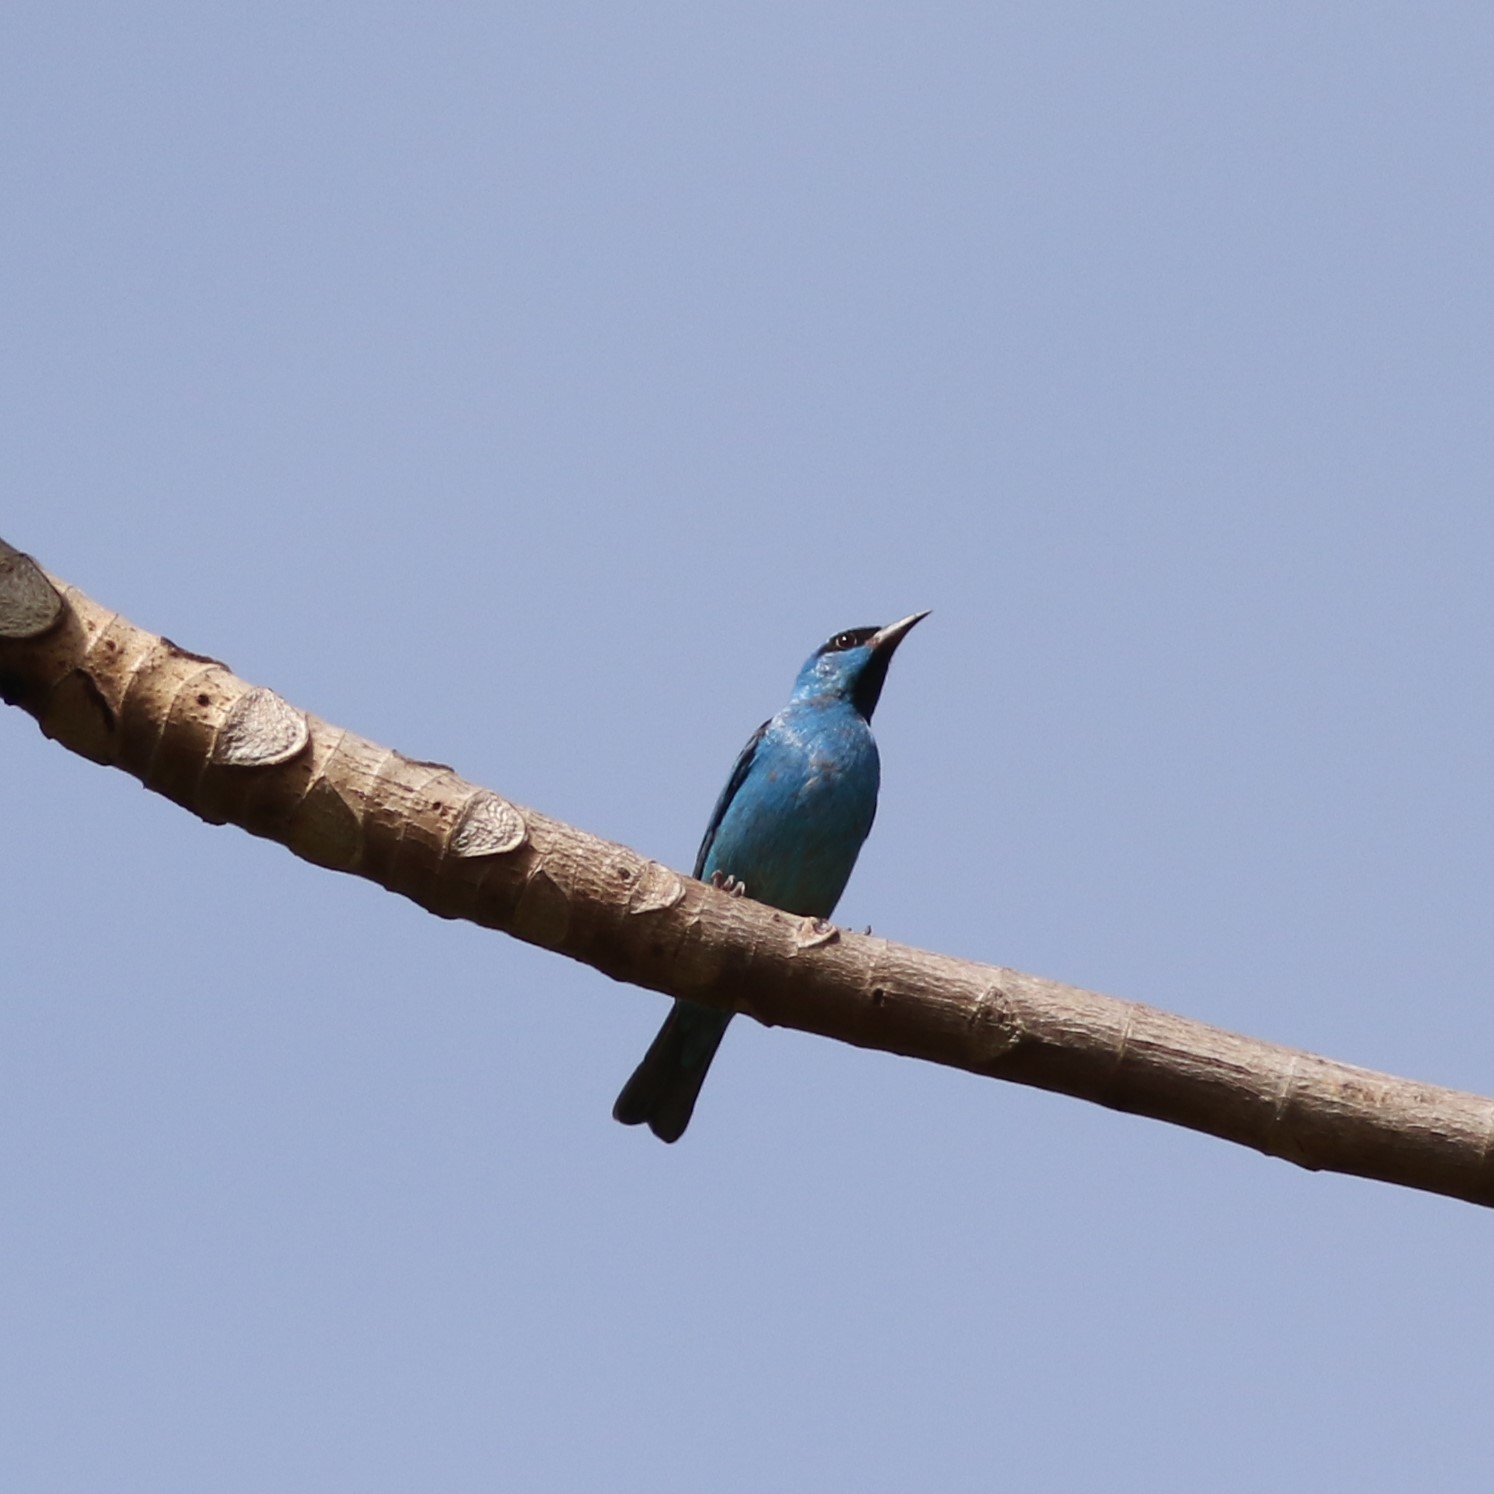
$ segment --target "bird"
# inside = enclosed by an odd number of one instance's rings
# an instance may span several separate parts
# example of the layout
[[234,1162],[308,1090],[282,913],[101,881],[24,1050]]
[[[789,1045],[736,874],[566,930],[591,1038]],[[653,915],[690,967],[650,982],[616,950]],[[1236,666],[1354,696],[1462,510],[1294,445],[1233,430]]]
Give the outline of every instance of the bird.
[[[906,634],[929,613],[924,610],[882,627],[854,628],[837,633],[811,655],[799,672],[788,703],[754,733],[740,753],[713,810],[694,864],[694,877],[810,920],[828,919],[843,892],[875,816],[880,778],[879,754],[870,726],[892,656]],[[733,1014],[677,998],[658,1034],[617,1098],[612,1116],[624,1125],[646,1124],[658,1139],[672,1144],[685,1132],[708,1070]]]

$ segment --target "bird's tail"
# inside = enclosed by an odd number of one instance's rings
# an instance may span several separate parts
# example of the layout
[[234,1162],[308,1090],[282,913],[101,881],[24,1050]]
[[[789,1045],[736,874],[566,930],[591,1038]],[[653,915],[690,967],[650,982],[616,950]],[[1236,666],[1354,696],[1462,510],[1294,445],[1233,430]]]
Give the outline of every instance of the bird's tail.
[[672,1144],[687,1128],[701,1087],[732,1014],[677,1000],[637,1069],[624,1086],[613,1108],[614,1119],[628,1126],[646,1123],[658,1138]]

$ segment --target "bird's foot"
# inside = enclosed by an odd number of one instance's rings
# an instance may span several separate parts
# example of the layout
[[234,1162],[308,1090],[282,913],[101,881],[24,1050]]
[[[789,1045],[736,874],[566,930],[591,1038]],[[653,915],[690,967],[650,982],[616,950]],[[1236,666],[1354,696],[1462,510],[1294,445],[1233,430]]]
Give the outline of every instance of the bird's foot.
[[746,884],[731,875],[718,870],[713,872],[710,880],[712,886],[725,892],[730,896],[741,897],[746,895]]
[[795,944],[797,949],[803,951],[830,944],[838,940],[840,936],[840,930],[826,920],[806,916],[801,922],[795,933]]

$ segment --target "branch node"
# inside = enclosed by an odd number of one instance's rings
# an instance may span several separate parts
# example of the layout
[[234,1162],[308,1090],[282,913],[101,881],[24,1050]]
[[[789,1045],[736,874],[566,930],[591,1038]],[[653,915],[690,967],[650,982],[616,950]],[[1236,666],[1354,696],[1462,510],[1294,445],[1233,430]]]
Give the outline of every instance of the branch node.
[[47,736],[66,741],[73,750],[92,761],[105,765],[115,763],[118,746],[118,715],[91,673],[80,664],[69,672],[52,691],[39,718],[40,727]]
[[1299,1072],[1304,1054],[1293,1053],[1285,1064],[1267,1129],[1266,1142],[1262,1149],[1268,1153],[1310,1171],[1319,1171],[1322,1165],[1293,1138],[1291,1120],[1297,1095]]
[[967,1012],[966,1023],[975,1046],[980,1070],[997,1070],[1007,1056],[1018,1046],[1025,1036],[1022,1024],[1012,1011],[1009,993],[998,983],[986,988]]

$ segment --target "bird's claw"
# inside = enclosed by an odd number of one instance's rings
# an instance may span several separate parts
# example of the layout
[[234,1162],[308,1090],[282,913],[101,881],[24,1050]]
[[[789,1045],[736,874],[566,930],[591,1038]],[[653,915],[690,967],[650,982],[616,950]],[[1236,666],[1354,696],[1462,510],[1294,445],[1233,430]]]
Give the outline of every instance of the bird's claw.
[[710,881],[712,886],[725,892],[730,896],[739,897],[746,895],[746,884],[731,875],[718,870],[712,873]]

